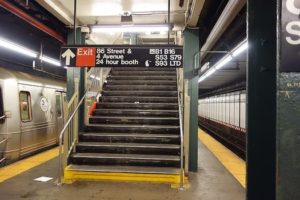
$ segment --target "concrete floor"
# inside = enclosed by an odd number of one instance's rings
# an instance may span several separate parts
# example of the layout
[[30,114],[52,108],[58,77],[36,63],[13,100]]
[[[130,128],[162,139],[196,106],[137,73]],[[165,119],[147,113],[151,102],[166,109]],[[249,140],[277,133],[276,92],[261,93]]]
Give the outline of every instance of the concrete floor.
[[199,169],[197,173],[190,173],[190,177],[191,187],[183,192],[176,189],[171,189],[170,185],[146,183],[116,182],[79,182],[69,185],[64,185],[61,187],[54,185],[54,180],[45,183],[32,180],[41,176],[57,177],[57,157],[45,163],[0,184],[0,199],[7,200],[27,199],[34,200],[97,200],[95,199],[107,200],[184,200],[245,200],[245,190],[230,174],[204,145],[199,140]]

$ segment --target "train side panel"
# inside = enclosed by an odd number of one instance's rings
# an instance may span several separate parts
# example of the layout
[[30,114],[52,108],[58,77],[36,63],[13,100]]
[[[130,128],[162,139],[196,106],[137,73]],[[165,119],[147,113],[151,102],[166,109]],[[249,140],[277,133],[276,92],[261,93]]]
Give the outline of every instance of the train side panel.
[[[20,156],[22,157],[41,149],[54,145],[57,143],[58,134],[57,125],[56,98],[55,100],[56,90],[53,88],[49,88],[41,86],[35,85],[19,84],[20,111],[21,111],[21,135]],[[28,104],[28,107],[25,105]]]
[[20,144],[20,120],[19,109],[18,105],[19,105],[18,89],[18,85],[16,79],[6,79],[2,81],[1,87],[2,91],[2,94],[4,113],[6,117],[0,125],[0,141],[3,141],[0,146],[2,153],[1,158],[5,158],[5,161],[18,159],[20,154],[19,148]]

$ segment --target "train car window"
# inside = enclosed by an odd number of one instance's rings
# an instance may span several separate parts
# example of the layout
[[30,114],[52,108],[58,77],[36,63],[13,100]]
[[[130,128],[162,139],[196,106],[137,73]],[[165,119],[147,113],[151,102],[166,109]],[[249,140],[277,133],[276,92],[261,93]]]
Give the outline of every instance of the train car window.
[[[2,90],[0,86],[0,118],[3,116],[4,116],[4,112],[3,101]],[[0,124],[1,123],[5,122],[4,121],[4,117],[3,119],[0,119]]]
[[21,120],[22,122],[26,122],[31,121],[31,97],[29,92],[21,91],[19,95],[20,101],[20,108]]
[[56,109],[57,117],[61,117],[62,115],[61,99],[61,94],[59,93],[57,93],[56,96]]

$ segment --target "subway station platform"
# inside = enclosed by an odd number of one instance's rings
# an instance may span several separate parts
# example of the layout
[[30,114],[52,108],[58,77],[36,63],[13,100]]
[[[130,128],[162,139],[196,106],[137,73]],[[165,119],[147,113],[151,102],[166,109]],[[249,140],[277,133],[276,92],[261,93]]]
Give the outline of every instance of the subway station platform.
[[[220,152],[220,148],[222,149],[216,141],[204,132],[199,130],[199,142],[198,149],[199,153],[198,158],[198,173],[189,173],[190,187],[181,192],[177,189],[173,189],[167,184],[142,183],[138,182],[113,182],[109,181],[91,182],[76,182],[72,184],[65,184],[60,187],[54,184],[57,176],[57,170],[58,160],[55,154],[57,154],[57,149],[53,149],[48,151],[0,169],[0,187],[1,199],[17,200],[18,199],[46,200],[53,200],[74,199],[78,200],[107,199],[124,199],[128,200],[141,199],[186,199],[216,200],[220,199],[225,200],[241,200],[245,199],[245,190],[242,182],[238,181],[233,174],[232,170],[241,168],[237,167],[227,170],[228,165],[222,161],[225,160],[230,163],[236,163],[234,156],[229,153],[218,155],[215,152]],[[54,178],[46,182],[42,182],[33,180],[42,176]],[[225,157],[220,159],[220,155]]]

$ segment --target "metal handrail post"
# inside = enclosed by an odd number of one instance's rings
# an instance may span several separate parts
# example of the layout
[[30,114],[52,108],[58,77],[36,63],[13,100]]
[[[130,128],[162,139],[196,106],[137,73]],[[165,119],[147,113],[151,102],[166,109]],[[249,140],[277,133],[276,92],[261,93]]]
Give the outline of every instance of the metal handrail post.
[[[80,107],[84,101],[86,96],[87,96],[88,91],[89,91],[93,84],[90,85],[90,86],[85,92],[83,96],[67,121],[65,125],[59,135],[59,167],[58,181],[57,185],[62,185],[63,166],[63,150],[62,145],[63,141],[63,137],[67,129],[74,117],[77,113]],[[92,81],[92,84],[96,79],[96,73]],[[69,150],[65,149],[66,152]],[[64,141],[67,142],[69,141]]]

